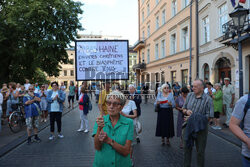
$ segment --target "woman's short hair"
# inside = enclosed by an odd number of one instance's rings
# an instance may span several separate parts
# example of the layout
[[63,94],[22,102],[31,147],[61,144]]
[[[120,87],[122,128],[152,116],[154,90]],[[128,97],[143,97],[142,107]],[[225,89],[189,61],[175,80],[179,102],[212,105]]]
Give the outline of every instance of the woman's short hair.
[[59,86],[58,83],[59,82],[55,82],[55,81],[51,83],[51,87],[54,85],[52,84],[57,84],[55,85]]
[[111,93],[107,95],[107,99],[111,98],[112,97],[116,98],[114,99],[119,99],[122,106],[124,106],[126,102],[126,98],[124,94],[122,92],[118,91],[112,91]]
[[9,85],[14,89],[16,89],[16,83],[14,82],[10,82]]
[[163,91],[164,88],[166,87],[170,88],[168,84],[166,84],[166,83],[162,85],[160,90]]
[[185,85],[182,89],[181,87],[181,92],[185,94],[189,93],[189,90]]
[[221,88],[221,84],[220,83],[216,83],[215,86],[216,87],[217,86]]
[[83,85],[81,88],[81,93],[86,93],[86,89]]
[[130,83],[129,88],[136,88],[135,85],[131,84]]

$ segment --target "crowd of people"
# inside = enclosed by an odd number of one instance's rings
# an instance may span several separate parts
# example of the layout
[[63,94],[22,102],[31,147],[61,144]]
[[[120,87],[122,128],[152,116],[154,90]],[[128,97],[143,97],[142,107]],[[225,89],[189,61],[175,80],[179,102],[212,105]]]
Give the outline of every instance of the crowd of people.
[[[18,83],[12,82],[8,84],[3,84],[0,95],[0,109],[1,121],[8,121],[11,113],[19,107],[21,112],[25,113],[25,118],[27,129],[27,134],[28,138],[26,143],[31,145],[32,141],[40,142],[42,140],[38,136],[38,132],[39,122],[47,122],[48,118],[48,114],[49,112],[50,126],[51,135],[49,138],[51,141],[54,137],[54,123],[57,122],[57,130],[59,139],[65,137],[61,133],[61,120],[63,108],[63,104],[65,100],[66,93],[65,91],[65,87],[61,86],[59,90],[58,82],[53,82],[50,84],[44,84],[39,87],[38,83],[32,84],[26,79],[24,86]],[[34,132],[34,140],[31,139],[32,135],[32,128]],[[0,122],[1,126],[4,122]]]
[[[177,111],[176,136],[180,138],[180,147],[184,153],[184,166],[191,166],[192,148],[196,144],[197,160],[197,166],[204,166],[205,160],[205,152],[209,125],[215,130],[221,130],[223,124],[224,128],[230,127],[232,132],[243,141],[242,151],[243,157],[243,163],[249,165],[250,151],[249,131],[250,127],[250,114],[246,113],[250,106],[250,96],[245,96],[240,99],[234,108],[235,96],[235,92],[234,88],[230,83],[230,78],[224,78],[224,85],[217,83],[213,86],[211,82],[198,79],[194,81],[192,87],[180,86],[177,82],[173,85],[166,83],[156,86],[156,98],[154,104],[157,115],[156,130],[155,137],[161,137],[161,145],[170,145],[170,139],[175,136],[174,117],[174,111]],[[75,99],[77,100],[80,116],[80,128],[76,131],[86,133],[90,132],[88,119],[87,115],[92,108],[91,100],[93,91],[96,97],[95,102],[97,103],[100,115],[96,120],[92,134],[94,138],[94,145],[96,150],[94,166],[132,166],[133,141],[140,143],[139,135],[142,129],[139,118],[142,113],[141,109],[142,97],[148,102],[149,86],[146,84],[140,84],[137,86],[131,84],[123,88],[117,84],[106,82],[101,85],[95,85],[95,88],[84,82],[79,86],[71,82],[69,87],[68,100],[69,108],[73,108]],[[4,119],[8,118],[9,114],[13,111],[15,104],[23,103],[26,120],[28,138],[26,143],[31,144],[32,128],[34,132],[34,141],[41,142],[41,140],[38,136],[39,118],[40,117],[41,122],[47,122],[49,112],[50,126],[50,133],[49,140],[55,139],[55,129],[54,124],[57,123],[57,132],[58,138],[63,138],[62,129],[62,114],[66,97],[66,87],[63,83],[59,86],[57,82],[53,82],[49,85],[30,84],[27,79],[24,85],[17,84],[13,82],[8,84],[3,84],[0,95],[0,115]],[[224,113],[226,116],[226,120],[222,125],[220,117]],[[244,119],[244,129],[239,126]]]

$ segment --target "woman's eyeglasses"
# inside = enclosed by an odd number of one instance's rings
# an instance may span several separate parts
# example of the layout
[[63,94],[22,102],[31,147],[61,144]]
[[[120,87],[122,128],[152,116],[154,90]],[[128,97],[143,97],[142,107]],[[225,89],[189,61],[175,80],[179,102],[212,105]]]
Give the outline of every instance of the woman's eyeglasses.
[[106,101],[106,103],[108,106],[112,106],[110,105],[113,104],[113,107],[118,107],[116,106],[121,105],[121,103],[115,102],[112,103],[111,101]]

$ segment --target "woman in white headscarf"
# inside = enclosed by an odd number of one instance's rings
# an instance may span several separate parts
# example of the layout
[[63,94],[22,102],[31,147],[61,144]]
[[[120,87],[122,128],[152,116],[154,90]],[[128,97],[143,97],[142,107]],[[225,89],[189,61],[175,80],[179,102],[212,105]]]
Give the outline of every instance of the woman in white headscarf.
[[155,105],[160,105],[160,110],[159,108],[157,119],[156,136],[162,137],[162,145],[165,145],[165,136],[167,139],[167,145],[171,145],[170,144],[169,138],[171,138],[175,135],[174,132],[174,124],[173,113],[173,109],[175,106],[175,101],[173,95],[169,90],[170,90],[170,88],[168,84],[164,84],[161,86],[161,90],[159,94],[158,92],[157,98],[155,102]]

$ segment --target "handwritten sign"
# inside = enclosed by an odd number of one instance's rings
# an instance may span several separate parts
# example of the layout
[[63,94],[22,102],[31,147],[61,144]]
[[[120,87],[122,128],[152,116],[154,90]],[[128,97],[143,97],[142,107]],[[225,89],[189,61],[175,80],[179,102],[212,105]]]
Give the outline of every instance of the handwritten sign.
[[119,79],[123,80],[128,79],[129,70],[128,63],[128,40],[86,40],[84,41],[76,41],[75,49],[76,53],[76,61],[75,65],[76,69],[76,81],[89,80],[119,80]]

